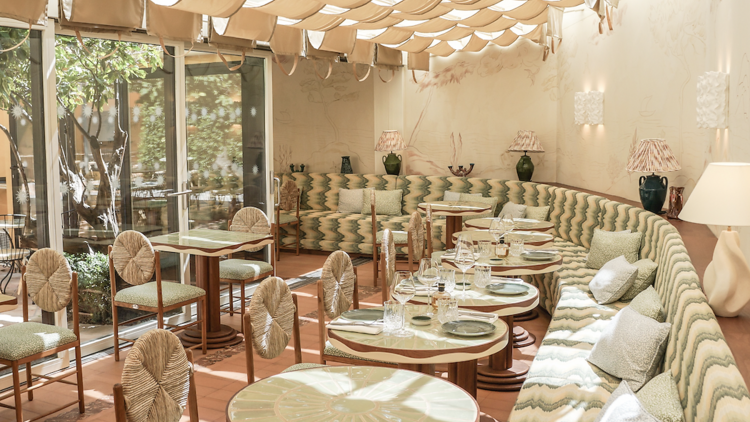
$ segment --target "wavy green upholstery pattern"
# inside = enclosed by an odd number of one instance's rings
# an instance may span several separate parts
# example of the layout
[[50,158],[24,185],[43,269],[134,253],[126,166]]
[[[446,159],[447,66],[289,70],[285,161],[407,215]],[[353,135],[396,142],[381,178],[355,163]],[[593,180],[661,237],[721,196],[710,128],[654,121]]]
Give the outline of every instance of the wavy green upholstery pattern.
[[[534,183],[492,179],[409,175],[405,176],[287,173],[279,175],[284,180],[294,180],[303,191],[300,218],[302,248],[371,254],[372,230],[369,216],[336,213],[339,188],[403,189],[402,216],[378,216],[378,229],[406,230],[410,214],[420,202],[441,200],[445,191],[477,193],[498,198],[497,211],[508,201],[533,206],[550,206],[549,221],[554,222],[555,245],[564,253],[563,269],[555,273],[526,278],[540,289],[540,303],[553,317],[509,421],[593,421],[620,380],[604,373],[585,360],[611,318],[628,303],[620,302],[598,306],[587,286],[596,271],[584,267],[594,228],[612,231],[628,229],[644,234],[639,258],[648,258],[659,264],[654,286],[660,297],[672,328],[662,368],[670,370],[677,384],[686,422],[721,421],[744,421],[750,413],[750,395],[716,320],[702,292],[697,275],[677,230],[662,218],[642,209],[578,191]],[[435,250],[444,249],[444,220],[434,219],[433,244]]]

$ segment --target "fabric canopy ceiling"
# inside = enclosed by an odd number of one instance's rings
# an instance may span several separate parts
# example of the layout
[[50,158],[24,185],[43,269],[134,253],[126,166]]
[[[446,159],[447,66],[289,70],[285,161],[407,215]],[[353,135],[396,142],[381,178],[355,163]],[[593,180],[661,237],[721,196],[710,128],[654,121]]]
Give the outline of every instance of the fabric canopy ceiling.
[[[143,1],[154,4],[157,8],[146,7],[147,32],[176,41],[183,41],[194,32],[195,19],[191,15],[210,18],[209,33],[204,35],[223,39],[222,48],[236,46],[243,51],[257,41],[268,42],[275,54],[330,59],[324,52],[332,52],[335,59],[349,55],[358,56],[351,62],[363,64],[370,63],[373,49],[361,44],[377,44],[384,48],[415,54],[424,53],[440,56],[447,56],[457,51],[478,52],[490,43],[507,47],[522,37],[543,45],[546,58],[547,50],[555,51],[555,43],[562,39],[563,9],[583,4],[605,17],[608,6],[617,7],[619,0],[124,0],[136,13],[142,13]],[[130,29],[138,18],[111,8],[109,0],[60,0],[64,20],[82,16],[87,18],[80,23],[103,32],[110,29],[119,32]],[[29,11],[24,13],[14,10],[5,14],[27,21],[34,20],[39,11],[29,3]],[[176,21],[188,22],[191,29],[179,32],[174,26]],[[18,0],[0,0],[0,11],[9,5],[18,4]],[[148,18],[149,11],[158,11],[159,18]],[[425,69],[422,61],[414,69]],[[170,13],[174,14],[175,20],[170,22]],[[161,28],[171,23],[173,28]],[[120,23],[124,16],[130,19]]]

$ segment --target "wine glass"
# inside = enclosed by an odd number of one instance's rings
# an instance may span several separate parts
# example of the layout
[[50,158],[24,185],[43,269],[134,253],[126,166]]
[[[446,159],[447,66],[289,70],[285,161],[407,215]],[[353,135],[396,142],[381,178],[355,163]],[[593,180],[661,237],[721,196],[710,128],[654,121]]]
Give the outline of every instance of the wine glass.
[[490,234],[494,237],[497,243],[500,243],[501,238],[505,235],[506,232],[505,225],[502,219],[498,218],[494,218],[491,223],[489,229]]
[[509,233],[513,231],[515,227],[515,223],[514,218],[510,216],[505,216],[502,221],[505,229],[505,233]]
[[[428,294],[428,303],[432,303],[432,289],[434,284],[439,281],[440,277],[439,270],[434,264],[430,258],[424,258],[420,260],[420,265],[417,278],[422,284],[427,286]],[[426,315],[431,316],[433,315],[431,311],[427,311]]]
[[396,271],[391,289],[391,296],[401,304],[402,312],[402,321],[400,329],[392,333],[393,336],[400,337],[409,337],[413,334],[405,328],[406,313],[405,310],[405,303],[412,299],[415,295],[416,291],[411,272],[406,271]]
[[466,234],[463,234],[459,236],[456,246],[456,253],[454,261],[456,265],[462,272],[462,278],[463,286],[462,284],[463,294],[466,290],[466,271],[475,265],[476,260],[473,243],[471,237]]

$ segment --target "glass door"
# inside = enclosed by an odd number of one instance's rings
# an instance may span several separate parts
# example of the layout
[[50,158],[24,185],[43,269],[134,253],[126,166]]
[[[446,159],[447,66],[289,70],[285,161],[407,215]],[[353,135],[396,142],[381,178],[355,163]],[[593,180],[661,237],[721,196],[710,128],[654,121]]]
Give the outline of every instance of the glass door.
[[[175,82],[174,59],[164,53],[158,45],[85,38],[80,43],[75,37],[59,35],[55,39],[58,105],[57,112],[60,137],[61,191],[63,206],[63,248],[74,269],[79,270],[79,299],[82,341],[88,353],[111,346],[112,324],[111,292],[108,267],[107,250],[119,233],[128,230],[136,230],[149,237],[178,230],[177,200],[169,194],[176,192]],[[163,280],[180,281],[179,255],[166,253],[162,255]],[[139,311],[119,309],[120,322],[140,316]],[[138,330],[140,325],[155,323],[152,318],[120,330],[126,338],[128,330]],[[120,279],[117,285],[125,286]]]
[[[242,62],[240,57],[231,56],[228,66],[220,61],[215,53],[194,53],[186,57],[186,109],[188,166],[191,194],[189,200],[189,228],[209,228],[226,230],[234,214],[243,207],[256,207],[268,213],[266,157],[266,123],[264,59],[247,57]],[[263,259],[262,250],[259,257]]]

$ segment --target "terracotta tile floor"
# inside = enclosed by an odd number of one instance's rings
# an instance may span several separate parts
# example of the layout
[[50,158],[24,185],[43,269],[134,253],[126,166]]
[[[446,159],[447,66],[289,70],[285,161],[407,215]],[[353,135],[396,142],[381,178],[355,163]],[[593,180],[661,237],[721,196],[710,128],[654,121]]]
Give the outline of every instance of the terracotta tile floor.
[[[227,402],[235,393],[246,385],[244,354],[236,349],[219,351],[224,355],[236,354],[220,359],[213,359],[197,354],[196,380],[200,421],[226,421],[225,409]],[[112,386],[120,380],[124,357],[117,364],[110,355],[84,365],[84,383],[87,405],[87,414],[78,415],[77,408],[69,408],[46,419],[50,421],[114,421],[114,416],[111,402]],[[301,339],[303,351],[303,362],[318,362],[317,319],[303,316],[316,310],[315,285],[311,284],[295,291],[298,295],[301,318],[304,324],[301,329]],[[75,387],[61,384],[55,384],[36,391],[34,402],[28,402],[24,395],[24,414],[27,419],[42,414],[58,405],[75,399]],[[506,421],[518,393],[507,393],[479,390],[477,399],[483,414],[483,421]],[[283,278],[290,278],[321,268],[326,256],[315,254],[301,254],[298,258],[292,254],[284,253],[278,267],[278,275]],[[537,336],[537,344],[514,350],[515,357],[530,364],[549,323],[549,316],[541,311],[541,316],[534,320],[518,323]],[[291,346],[279,357],[272,360],[265,360],[256,356],[256,379],[276,374],[294,363],[293,350]],[[361,286],[372,286],[372,272],[371,263],[358,267]],[[363,306],[376,305],[380,297],[380,293],[359,297]],[[222,319],[224,323],[239,329],[240,317],[225,315]],[[13,411],[8,409],[0,409],[0,421],[10,421],[15,419]],[[12,404],[12,398],[3,403]],[[209,351],[210,356],[218,351]],[[187,415],[181,420],[188,421]]]

